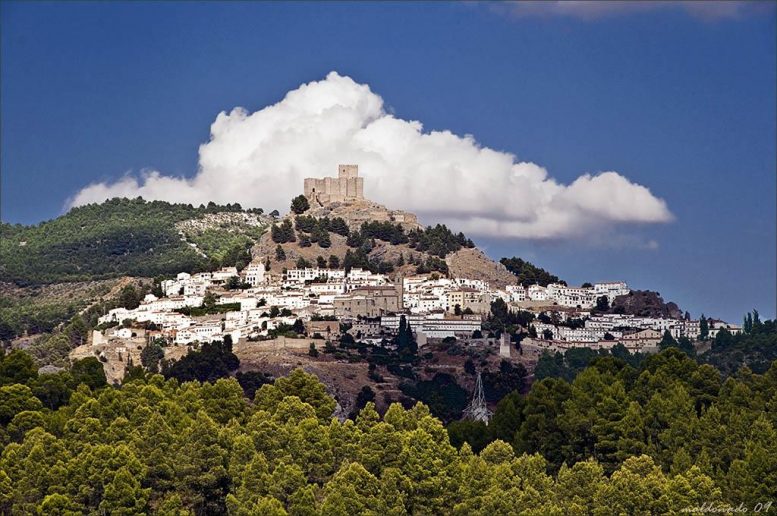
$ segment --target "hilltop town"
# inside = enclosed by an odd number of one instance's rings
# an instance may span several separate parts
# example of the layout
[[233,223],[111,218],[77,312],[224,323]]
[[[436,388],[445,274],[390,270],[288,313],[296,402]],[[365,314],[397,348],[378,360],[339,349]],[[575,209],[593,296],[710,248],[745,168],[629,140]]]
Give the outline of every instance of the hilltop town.
[[[498,367],[500,359],[525,366],[529,372],[543,353],[579,348],[608,351],[620,346],[632,353],[655,353],[665,334],[694,341],[714,336],[721,328],[738,334],[739,326],[715,320],[692,320],[687,317],[649,317],[615,312],[611,309],[633,294],[625,281],[606,281],[574,287],[561,282],[523,285],[503,266],[482,257],[478,274],[466,275],[468,268],[454,265],[481,253],[462,235],[455,235],[443,227],[423,228],[413,214],[391,210],[365,199],[357,165],[340,165],[337,178],[305,179],[304,194],[293,201],[291,214],[275,221],[253,249],[251,262],[242,267],[225,267],[209,272],[180,271],[175,277],[163,280],[134,307],[116,307],[101,316],[88,342],[72,351],[72,358],[98,355],[110,380],[120,382],[127,368],[142,361],[143,350],[150,345],[160,348],[160,358],[172,362],[205,343],[229,340],[243,363],[257,365],[279,373],[303,362],[325,380],[327,375],[320,367],[340,364],[356,371],[352,387],[391,376],[390,368],[353,367],[354,359],[342,353],[343,344],[391,349],[404,325],[408,325],[420,353],[438,361],[435,371],[461,372],[466,360],[478,357],[481,368]],[[454,344],[461,352],[461,361],[439,358]],[[331,388],[336,391],[345,380],[332,372]],[[495,310],[514,315],[495,322]],[[474,377],[465,377],[462,383],[474,388]],[[383,385],[386,391],[397,391],[398,385]]]

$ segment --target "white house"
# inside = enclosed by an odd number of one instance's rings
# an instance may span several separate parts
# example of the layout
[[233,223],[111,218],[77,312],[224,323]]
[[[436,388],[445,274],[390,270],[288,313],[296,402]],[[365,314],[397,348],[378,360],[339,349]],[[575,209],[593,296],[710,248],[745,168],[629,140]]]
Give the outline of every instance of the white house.
[[263,284],[265,280],[265,267],[263,262],[255,263],[251,262],[244,270],[243,273],[245,277],[245,282],[249,284],[254,287]]

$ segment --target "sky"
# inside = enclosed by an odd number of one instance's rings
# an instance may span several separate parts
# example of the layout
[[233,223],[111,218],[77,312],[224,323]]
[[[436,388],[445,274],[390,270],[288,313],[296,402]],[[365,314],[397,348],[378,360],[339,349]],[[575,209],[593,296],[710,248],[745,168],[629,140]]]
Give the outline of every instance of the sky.
[[744,312],[756,307],[765,318],[774,318],[777,277],[776,19],[774,4],[729,2],[349,3],[37,3],[5,1],[0,6],[0,216],[4,222],[31,224],[59,216],[71,206],[122,194],[197,203],[210,199],[285,211],[289,198],[302,190],[302,177],[334,175],[337,163],[359,162],[367,196],[393,207],[417,212],[424,223],[443,222],[470,235],[491,257],[521,256],[573,283],[625,279],[633,288],[656,290],[696,316],[702,313],[739,323]]

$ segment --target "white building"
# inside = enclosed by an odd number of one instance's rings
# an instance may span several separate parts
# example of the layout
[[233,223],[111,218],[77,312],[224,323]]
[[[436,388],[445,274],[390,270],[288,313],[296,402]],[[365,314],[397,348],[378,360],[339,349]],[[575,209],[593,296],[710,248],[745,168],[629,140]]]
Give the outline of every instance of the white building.
[[265,282],[265,267],[263,262],[255,263],[253,262],[244,269],[243,273],[245,278],[245,282],[254,287],[261,285]]
[[625,282],[603,282],[599,283],[595,283],[593,287],[594,293],[596,297],[600,297],[604,295],[608,297],[608,302],[612,303],[617,296],[628,295],[630,290]]
[[188,344],[195,341],[198,341],[202,343],[211,342],[222,339],[222,327],[220,322],[216,321],[217,322],[208,322],[196,325],[183,330],[179,330],[176,335],[175,342],[177,344]]
[[[434,338],[441,338],[461,336],[471,336],[474,331],[482,329],[482,324],[480,316],[475,315],[458,317],[447,317],[441,312],[423,315],[405,315],[405,319],[414,333],[420,332],[427,337]],[[401,315],[392,315],[380,317],[380,327],[389,332],[394,332],[398,331]]]
[[[286,273],[286,281],[293,283],[299,283],[310,282],[320,278],[324,278],[327,280],[343,280],[345,277],[345,271],[341,269],[311,268],[306,268],[304,269],[289,269]],[[361,269],[354,269],[350,272],[353,272]]]
[[530,285],[527,290],[527,296],[530,300],[535,301],[545,301],[549,299],[548,294],[546,287],[538,285]]
[[236,267],[224,267],[212,273],[211,280],[214,283],[222,283],[226,282],[229,278],[233,277],[238,276],[238,272]]
[[510,302],[524,302],[527,298],[527,290],[521,285],[506,285],[506,291]]

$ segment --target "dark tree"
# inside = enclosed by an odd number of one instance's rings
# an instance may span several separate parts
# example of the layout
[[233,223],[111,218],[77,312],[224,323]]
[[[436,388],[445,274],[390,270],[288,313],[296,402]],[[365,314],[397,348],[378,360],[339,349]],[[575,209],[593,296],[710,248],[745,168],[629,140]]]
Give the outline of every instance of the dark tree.
[[107,381],[102,364],[96,357],[88,357],[73,363],[70,371],[77,385],[81,383],[88,385],[92,389],[96,389],[107,385]]
[[398,352],[405,360],[414,358],[417,354],[417,344],[413,335],[412,330],[404,315],[400,315],[400,319],[398,332],[394,340]]
[[309,209],[310,207],[308,200],[304,195],[300,195],[292,199],[290,210],[298,215],[303,213]]
[[700,327],[699,340],[706,340],[709,336],[709,324],[705,316],[703,314],[700,318]]
[[286,259],[286,254],[283,248],[279,243],[275,249],[275,253],[276,261],[285,261]]
[[240,366],[239,358],[232,351],[232,344],[231,339],[228,335],[223,342],[203,343],[198,351],[192,351],[177,361],[171,364],[163,362],[162,373],[166,378],[176,378],[181,382],[195,380],[202,382],[209,381],[214,381],[228,376]]
[[368,402],[374,402],[375,398],[375,392],[368,386],[363,386],[358,394],[355,402],[354,407],[349,416],[349,418],[354,419],[357,417],[359,412],[366,406]]
[[157,339],[153,339],[141,352],[141,364],[149,371],[153,373],[158,372],[158,367],[160,362],[164,357],[164,350],[160,343]]

